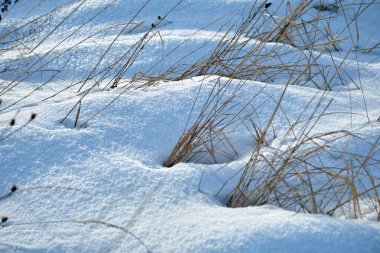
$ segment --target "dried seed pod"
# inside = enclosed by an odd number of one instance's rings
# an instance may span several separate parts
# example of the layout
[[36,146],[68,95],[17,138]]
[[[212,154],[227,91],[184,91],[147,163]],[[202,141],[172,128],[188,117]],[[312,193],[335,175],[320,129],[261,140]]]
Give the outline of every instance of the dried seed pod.
[[17,191],[18,189],[17,185],[13,185],[11,188],[11,191],[12,193]]

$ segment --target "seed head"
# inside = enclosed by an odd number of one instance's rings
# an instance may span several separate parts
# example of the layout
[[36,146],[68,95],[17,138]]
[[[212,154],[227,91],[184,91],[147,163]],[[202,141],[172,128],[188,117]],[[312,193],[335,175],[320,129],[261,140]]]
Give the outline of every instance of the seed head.
[[11,192],[13,193],[17,191],[18,190],[18,186],[17,185],[13,185],[11,188]]

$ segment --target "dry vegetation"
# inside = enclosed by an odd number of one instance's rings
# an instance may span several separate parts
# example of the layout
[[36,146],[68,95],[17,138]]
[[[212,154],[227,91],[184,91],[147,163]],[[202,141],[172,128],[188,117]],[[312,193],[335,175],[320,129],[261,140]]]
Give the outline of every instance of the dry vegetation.
[[[380,221],[379,177],[373,171],[379,169],[378,151],[379,138],[368,144],[355,131],[341,130],[323,133],[314,133],[314,127],[325,114],[330,103],[323,103],[325,95],[318,97],[304,108],[297,122],[284,122],[288,129],[281,135],[280,144],[291,138],[295,140],[284,149],[283,145],[271,146],[267,140],[269,135],[279,136],[272,123],[278,115],[288,87],[295,85],[306,86],[329,92],[337,82],[345,85],[348,80],[355,82],[342,68],[344,60],[338,61],[332,56],[333,52],[341,51],[342,36],[374,2],[363,2],[355,18],[348,20],[346,26],[341,28],[341,32],[334,35],[330,27],[331,15],[344,8],[344,2],[338,1],[334,4],[321,3],[316,5],[315,1],[303,0],[296,6],[287,6],[287,13],[280,19],[274,16],[278,10],[272,10],[269,2],[255,3],[247,16],[243,20],[228,27],[220,40],[208,55],[184,68],[180,60],[158,75],[138,72],[128,79],[125,74],[150,41],[161,36],[156,27],[166,19],[182,1],[178,1],[168,12],[158,18],[133,46],[129,48],[113,63],[99,70],[110,49],[122,34],[131,33],[143,25],[135,19],[150,1],[147,0],[131,19],[124,23],[104,28],[53,57],[47,58],[57,47],[81,31],[83,27],[108,7],[102,10],[69,34],[43,55],[34,60],[21,59],[9,65],[18,68],[4,67],[3,72],[16,72],[12,81],[0,86],[0,97],[30,78],[44,71],[52,71],[51,78],[45,81],[24,97],[10,105],[0,108],[0,113],[14,107],[54,79],[64,69],[46,70],[48,64],[92,37],[109,29],[121,30],[84,79],[73,83],[45,100],[58,96],[66,90],[75,89],[79,100],[68,112],[62,122],[70,117],[74,119],[74,127],[85,126],[126,91],[132,89],[146,89],[162,80],[181,80],[197,76],[220,76],[228,79],[215,78],[212,90],[201,111],[189,124],[163,165],[169,168],[180,162],[200,162],[217,163],[220,156],[233,158],[236,152],[228,134],[241,124],[249,125],[255,144],[250,159],[241,171],[237,185],[226,201],[227,206],[238,207],[253,205],[274,204],[287,209],[311,213],[343,214],[350,218],[361,218],[369,204],[376,212]],[[21,26],[13,27],[1,35],[2,44],[1,53],[16,49],[33,54],[65,21],[50,23],[53,14],[62,6]],[[265,87],[246,101],[238,100],[241,90],[247,80],[269,82],[280,80],[284,85],[268,120],[263,125],[257,118],[257,109],[253,103]],[[89,118],[81,119],[82,102],[96,86],[104,90],[119,88],[120,94]],[[343,140],[355,141],[371,147],[365,157],[337,147],[335,143]],[[333,166],[327,159],[334,154],[339,154],[340,158]],[[83,0],[67,15],[68,19],[87,1]],[[320,10],[317,17],[304,16],[311,9]],[[181,44],[162,57],[162,61],[183,45]],[[49,29],[44,37],[36,36],[41,29]],[[354,30],[352,36],[359,39],[360,31]],[[330,63],[321,62],[321,57],[329,57]],[[302,113],[312,110],[311,114]]]
[[[262,29],[258,21],[266,12],[266,5],[255,6],[248,17],[237,26],[236,33],[232,27],[223,39],[219,43],[210,57],[203,62],[198,62],[182,74],[178,79],[199,75],[217,75],[232,78],[266,81],[283,76],[287,76],[287,82],[266,125],[260,128],[255,118],[257,109],[251,105],[258,93],[245,103],[235,103],[234,99],[239,96],[240,85],[244,85],[244,80],[232,88],[233,92],[225,96],[226,91],[231,88],[231,81],[222,84],[217,80],[214,88],[197,119],[183,134],[164,165],[170,167],[179,162],[196,161],[202,156],[208,155],[215,163],[219,154],[234,149],[229,139],[228,132],[238,124],[243,124],[247,121],[251,122],[252,130],[256,143],[250,159],[241,171],[237,185],[226,201],[227,206],[236,207],[255,205],[273,204],[287,209],[311,213],[336,214],[352,218],[363,218],[363,209],[375,210],[380,221],[379,178],[376,171],[379,167],[378,152],[379,138],[368,144],[353,131],[342,130],[320,133],[314,133],[313,128],[324,115],[332,101],[323,104],[324,96],[316,98],[316,103],[310,103],[303,111],[310,110],[314,112],[305,119],[301,114],[296,122],[283,122],[289,126],[279,143],[284,143],[288,138],[295,140],[284,148],[268,145],[267,136],[280,109],[283,98],[290,85],[311,85],[318,89],[331,90],[334,79],[343,80],[341,68],[345,62],[328,66],[319,64],[318,59],[324,55],[329,55],[334,63],[331,51],[340,51],[339,38],[355,20],[348,21],[339,34],[333,36],[329,30],[320,28],[320,23],[327,22],[323,17],[315,17],[305,22],[301,17],[311,8],[326,11],[337,11],[339,5],[334,5],[334,9],[329,5],[312,5],[313,1],[301,1],[300,5],[294,7],[284,18],[278,21],[269,29]],[[368,155],[359,155],[338,147],[334,144],[342,139],[346,142],[352,141],[360,146],[370,145]],[[284,55],[289,52],[283,48],[289,46],[299,49],[293,56],[294,61],[286,61]],[[332,153],[340,155],[338,161],[331,163]],[[237,105],[240,109],[232,114],[228,112]],[[279,43],[270,46],[268,51],[268,43]]]

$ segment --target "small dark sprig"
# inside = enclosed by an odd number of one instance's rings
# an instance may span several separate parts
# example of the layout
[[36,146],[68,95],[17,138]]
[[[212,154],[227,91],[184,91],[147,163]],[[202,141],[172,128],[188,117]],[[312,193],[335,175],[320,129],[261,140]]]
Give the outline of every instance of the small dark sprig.
[[3,196],[0,196],[0,201],[4,200],[4,199],[8,198],[13,195],[13,194],[19,190],[18,186],[16,185],[12,185],[10,189],[10,192],[7,194]]
[[31,121],[35,119],[37,115],[36,113],[32,113],[30,119]]
[[13,185],[11,188],[11,193],[13,193],[19,190],[18,186],[17,185]]
[[2,216],[1,218],[1,222],[0,223],[6,223],[4,222],[8,221],[8,217],[6,216]]

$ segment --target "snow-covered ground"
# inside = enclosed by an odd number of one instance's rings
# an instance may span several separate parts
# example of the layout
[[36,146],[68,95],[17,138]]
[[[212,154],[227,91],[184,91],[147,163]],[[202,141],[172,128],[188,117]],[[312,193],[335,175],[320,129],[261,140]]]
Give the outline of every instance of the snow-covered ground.
[[[162,166],[186,128],[201,110],[216,82],[233,82],[226,92],[227,97],[242,80],[216,76],[191,76],[179,81],[160,81],[147,89],[125,89],[121,87],[103,91],[103,83],[92,89],[82,102],[79,123],[86,123],[84,128],[74,128],[75,114],[60,122],[79,99],[78,85],[64,89],[90,75],[100,74],[123,55],[150,29],[155,34],[124,75],[121,83],[126,82],[138,71],[155,76],[174,65],[183,70],[200,58],[212,52],[228,26],[244,18],[254,1],[236,0],[152,0],[121,34],[120,30],[146,2],[141,0],[33,1],[21,0],[3,16],[0,26],[2,34],[45,13],[54,13],[36,21],[37,32],[20,29],[18,36],[31,32],[32,39],[14,43],[14,48],[3,50],[0,56],[0,100],[0,196],[6,196],[14,184],[20,189],[7,197],[0,198],[0,216],[9,218],[0,225],[0,252],[283,252],[380,252],[380,225],[371,209],[362,221],[324,215],[298,213],[271,205],[236,208],[226,208],[225,199],[234,187],[237,179],[230,180],[249,160],[256,143],[249,128],[243,124],[236,126],[229,137],[237,151],[228,159],[221,159],[212,164],[194,162],[180,163],[170,168]],[[380,42],[380,2],[376,1],[358,20],[359,42],[354,31],[347,32],[346,41],[340,44],[342,51],[323,54],[317,63],[337,65],[345,58],[342,78],[334,80],[330,91],[320,90],[312,84],[289,86],[272,127],[282,133],[300,116],[307,118],[321,100],[321,111],[331,102],[324,116],[312,129],[318,133],[345,129],[354,132],[361,140],[347,138],[331,144],[362,156],[372,152],[374,158],[380,160],[379,144],[380,124],[377,120],[380,115],[380,49],[367,50]],[[253,97],[252,107],[259,108],[256,117],[262,126],[268,121],[285,84],[286,76],[281,75],[267,80],[243,81],[236,100],[243,103]],[[330,14],[334,31],[338,31],[346,23],[343,12]],[[280,20],[288,5],[275,0],[267,12],[278,9],[275,16]],[[346,16],[352,16],[360,6],[361,1],[344,1]],[[288,145],[277,135],[268,135],[269,145],[280,149]],[[283,45],[290,61],[299,48]],[[93,73],[91,72],[111,43],[112,47]],[[12,117],[17,121],[14,127],[8,127]],[[367,143],[375,143],[375,149],[370,151]],[[36,119],[29,122],[31,113],[37,113]],[[275,47],[274,43],[268,43],[267,50]],[[289,1],[293,7],[301,1]],[[107,83],[112,73],[102,81]],[[312,9],[314,16],[320,11]],[[89,80],[84,89],[92,84]],[[97,114],[112,101],[113,103]]]

